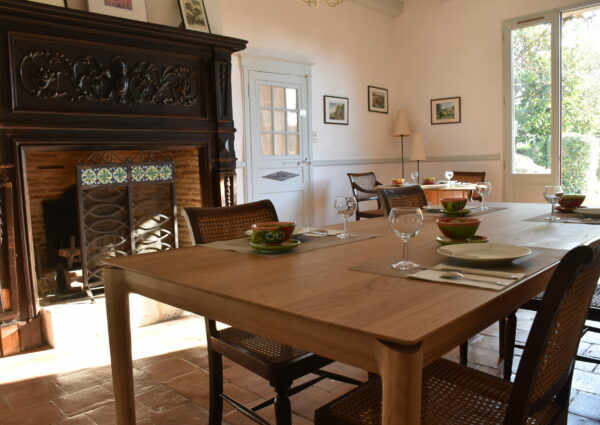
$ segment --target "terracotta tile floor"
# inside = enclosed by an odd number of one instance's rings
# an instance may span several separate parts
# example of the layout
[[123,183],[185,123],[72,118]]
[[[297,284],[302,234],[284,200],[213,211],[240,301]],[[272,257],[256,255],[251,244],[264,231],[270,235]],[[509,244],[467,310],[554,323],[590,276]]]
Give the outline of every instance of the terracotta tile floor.
[[[100,338],[97,345],[83,344],[0,359],[0,425],[115,425],[111,378],[106,341]],[[184,425],[207,424],[208,376],[202,321],[194,315],[134,330],[135,379],[138,425]],[[569,424],[600,424],[600,366],[577,362],[573,390]],[[295,425],[311,425],[314,409],[350,389],[349,385],[326,380],[292,397]],[[225,362],[226,391],[239,400],[251,403],[259,402],[269,397],[271,392],[267,383],[230,362]],[[497,361],[497,326],[492,326],[472,339],[470,353],[471,366],[495,374],[499,373]],[[581,343],[580,351],[600,357],[600,335],[586,335]],[[532,313],[521,311],[519,315],[518,339],[523,340],[531,323]],[[254,423],[226,407],[225,425],[253,424]],[[367,378],[364,372],[336,362],[331,369],[361,379]],[[273,410],[267,409],[262,412],[266,419],[274,423]],[[457,359],[457,351],[453,350],[447,357]]]

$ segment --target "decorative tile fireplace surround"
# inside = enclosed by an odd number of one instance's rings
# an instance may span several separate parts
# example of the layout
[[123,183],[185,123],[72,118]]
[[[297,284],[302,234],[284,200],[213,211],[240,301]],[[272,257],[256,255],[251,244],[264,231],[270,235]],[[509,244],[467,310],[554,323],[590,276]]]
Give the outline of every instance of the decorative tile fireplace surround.
[[[54,234],[59,224],[44,221],[56,199],[77,199],[77,213],[79,233],[60,247],[73,266],[90,252],[90,248],[75,246],[86,239],[87,195],[106,196],[102,211],[94,204],[98,217],[122,207],[129,237],[100,244],[100,251],[111,245],[124,254],[189,245],[187,233],[179,214],[176,221],[168,215],[187,205],[218,206],[232,204],[234,199],[235,153],[233,149],[234,129],[231,107],[231,53],[244,49],[246,41],[15,0],[0,0],[0,100],[0,355],[4,357],[45,343],[44,315],[39,306],[38,291],[46,273],[54,266],[48,245],[48,233]],[[104,220],[98,233],[93,235],[94,241],[110,227]],[[120,200],[111,204],[109,193],[118,195]],[[79,258],[75,248],[83,248]],[[102,281],[95,277],[86,283]]]

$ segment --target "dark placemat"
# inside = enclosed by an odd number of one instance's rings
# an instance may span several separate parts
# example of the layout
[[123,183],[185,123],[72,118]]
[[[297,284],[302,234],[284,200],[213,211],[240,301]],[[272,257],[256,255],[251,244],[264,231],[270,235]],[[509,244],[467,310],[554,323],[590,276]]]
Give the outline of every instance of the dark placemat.
[[381,236],[376,234],[371,234],[353,233],[355,237],[344,239],[339,238],[335,236],[319,236],[319,237],[304,235],[294,236],[293,238],[301,241],[301,244],[296,248],[285,253],[268,253],[260,252],[252,248],[248,243],[248,238],[244,238],[226,241],[219,241],[201,245],[206,247],[237,252],[247,254],[251,254],[271,256],[278,256],[288,254],[306,252],[323,248],[361,241]]
[[[432,268],[438,264],[442,263],[455,266],[461,266],[482,269],[486,269],[511,273],[523,273],[529,275],[553,265],[559,261],[568,251],[564,250],[536,247],[529,247],[533,252],[529,256],[515,260],[507,264],[488,264],[462,261],[449,258],[440,254],[435,251],[425,258],[408,258],[425,268]],[[390,265],[397,262],[401,259],[399,254],[396,256],[373,260],[350,268],[351,270],[396,277],[405,277],[419,270],[417,269],[404,271],[396,270]]]
[[[600,219],[595,219],[582,217],[576,214],[564,213],[555,213],[556,218],[557,217],[561,219],[553,222],[553,223],[574,224],[600,224]],[[547,219],[551,214],[545,214],[543,215],[537,216],[529,218],[523,221],[536,222],[541,222],[550,223]]]
[[[482,211],[477,209],[471,209],[470,213],[463,217],[472,217],[484,215],[507,209],[503,207],[490,207],[490,208]],[[432,216],[445,217],[451,218],[455,216],[446,215],[440,212],[431,212],[423,209],[424,214],[428,216]]]

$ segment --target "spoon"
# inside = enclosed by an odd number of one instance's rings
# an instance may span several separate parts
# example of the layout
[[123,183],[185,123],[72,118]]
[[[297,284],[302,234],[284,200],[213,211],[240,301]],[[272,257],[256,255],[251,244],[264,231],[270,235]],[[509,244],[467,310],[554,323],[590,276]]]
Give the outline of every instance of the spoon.
[[454,279],[460,279],[478,282],[496,284],[505,286],[506,284],[504,282],[498,281],[486,280],[482,279],[470,278],[465,277],[462,273],[455,271],[448,271],[450,272],[445,272],[440,275],[441,278]]

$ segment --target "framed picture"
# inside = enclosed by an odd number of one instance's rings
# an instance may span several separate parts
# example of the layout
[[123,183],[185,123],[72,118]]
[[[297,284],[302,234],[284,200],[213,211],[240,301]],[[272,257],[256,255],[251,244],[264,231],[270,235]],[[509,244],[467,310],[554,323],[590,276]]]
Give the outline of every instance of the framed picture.
[[125,18],[142,21],[147,21],[145,0],[88,0],[88,11],[113,16]]
[[329,96],[327,95],[323,97],[324,101],[324,122],[329,124],[333,124],[348,125],[349,109],[349,99],[343,97]]
[[210,33],[210,27],[203,0],[179,0],[179,6],[184,26],[186,29]]
[[66,0],[29,0],[29,1],[42,4],[55,6],[60,7],[67,7],[67,3]]
[[388,113],[388,90],[386,89],[372,86],[368,86],[368,105],[369,111],[383,113]]
[[461,97],[451,97],[453,98],[431,99],[431,125],[440,124],[461,123]]

